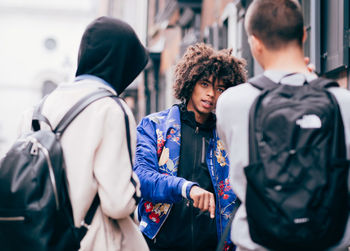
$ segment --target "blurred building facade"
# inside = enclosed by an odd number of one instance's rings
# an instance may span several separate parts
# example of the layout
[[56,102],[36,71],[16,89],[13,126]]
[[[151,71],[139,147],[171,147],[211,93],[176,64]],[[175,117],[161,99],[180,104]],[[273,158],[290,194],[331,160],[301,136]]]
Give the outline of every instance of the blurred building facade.
[[88,22],[97,15],[95,1],[61,0],[42,1],[38,0],[0,0],[0,28],[2,33],[0,41],[0,70],[1,74],[0,85],[0,157],[17,136],[17,130],[21,113],[26,109],[34,105],[42,96],[51,91],[61,82],[70,80],[74,74],[79,43],[83,31]]
[[[217,49],[232,48],[234,56],[246,58],[249,76],[261,73],[262,69],[252,57],[243,25],[246,10],[252,0],[82,0],[52,0],[48,1],[36,0],[0,0],[0,26],[2,33],[0,41],[0,156],[5,152],[17,135],[16,128],[19,122],[20,114],[27,108],[34,105],[43,95],[49,92],[61,82],[71,80],[74,76],[80,39],[86,25],[98,16],[105,15],[116,17],[125,20],[134,28],[140,39],[148,48],[150,55],[150,60],[145,70],[122,95],[133,110],[137,123],[145,115],[168,108],[177,101],[173,98],[174,67],[189,45],[199,42],[205,42]],[[336,79],[345,88],[349,88],[350,76],[349,64],[350,30],[349,0],[299,0],[303,8],[305,23],[309,37],[305,45],[305,53],[316,67],[316,72],[321,75]]]
[[[232,48],[235,56],[242,57],[247,60],[247,69],[250,76],[261,73],[263,70],[253,58],[250,52],[248,43],[243,24],[246,9],[253,0],[148,0],[147,44],[150,51],[151,61],[145,72],[144,92],[145,100],[145,115],[154,112],[170,107],[175,101],[172,92],[174,66],[189,45],[199,42],[210,43],[215,49]],[[305,55],[310,57],[311,61],[316,67],[316,72],[320,75],[326,76],[338,80],[342,87],[349,88],[350,84],[349,57],[350,33],[349,0],[299,0],[302,6],[308,35],[308,39],[305,45]]]

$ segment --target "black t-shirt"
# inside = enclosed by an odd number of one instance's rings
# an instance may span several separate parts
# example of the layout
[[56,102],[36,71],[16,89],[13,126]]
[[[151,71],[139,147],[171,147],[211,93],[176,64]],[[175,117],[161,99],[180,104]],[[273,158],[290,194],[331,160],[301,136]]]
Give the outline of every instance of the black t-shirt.
[[[180,202],[174,204],[168,217],[156,237],[152,242],[148,241],[152,250],[186,250],[190,251],[209,250],[215,250],[218,240],[217,241],[216,219],[211,219],[208,212],[203,213],[198,209],[193,207],[188,200],[184,199]],[[200,124],[195,121],[194,113],[187,111],[184,104],[180,105],[181,123],[181,136],[180,159],[178,170],[178,177],[182,177],[190,181],[197,182],[201,188],[205,189],[215,194],[208,168],[206,161],[206,156],[208,149],[209,141],[213,136],[213,131],[216,122],[214,114],[211,114],[205,124]]]

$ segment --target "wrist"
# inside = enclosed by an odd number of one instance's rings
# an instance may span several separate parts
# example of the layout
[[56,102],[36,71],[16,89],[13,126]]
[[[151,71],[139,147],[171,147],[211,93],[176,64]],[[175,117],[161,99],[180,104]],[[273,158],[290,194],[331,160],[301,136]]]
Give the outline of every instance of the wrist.
[[191,200],[190,193],[191,190],[193,186],[199,186],[199,184],[198,183],[186,181],[185,183],[186,183],[185,191],[184,192],[183,197],[187,199]]

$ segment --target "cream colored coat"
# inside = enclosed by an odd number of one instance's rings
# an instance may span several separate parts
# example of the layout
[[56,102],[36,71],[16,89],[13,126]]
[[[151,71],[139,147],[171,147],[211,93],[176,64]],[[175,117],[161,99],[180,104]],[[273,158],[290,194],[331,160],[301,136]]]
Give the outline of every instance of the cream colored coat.
[[[75,226],[79,227],[97,192],[100,198],[100,205],[94,217],[90,228],[81,243],[81,250],[93,250],[97,251],[120,250],[133,251],[148,250],[147,245],[137,226],[129,216],[136,209],[136,204],[133,198],[135,191],[140,195],[138,178],[132,171],[128,153],[124,118],[124,114],[118,104],[112,98],[103,98],[89,105],[68,127],[62,136],[61,143],[66,164],[69,193],[73,210]],[[49,120],[54,128],[63,116],[79,99],[98,88],[105,88],[115,93],[113,89],[95,80],[82,80],[77,82],[60,85],[45,101],[42,112]],[[136,124],[130,109],[123,103],[129,117],[132,149],[134,154],[136,143]],[[21,131],[30,130],[30,125],[32,110],[25,115]],[[138,184],[136,189],[130,181],[133,174]]]

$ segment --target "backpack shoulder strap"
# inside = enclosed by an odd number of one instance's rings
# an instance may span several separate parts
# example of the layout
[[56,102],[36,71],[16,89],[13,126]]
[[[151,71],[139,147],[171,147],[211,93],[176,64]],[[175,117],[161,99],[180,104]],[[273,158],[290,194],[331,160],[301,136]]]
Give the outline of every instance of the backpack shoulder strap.
[[123,106],[120,101],[120,98],[116,96],[114,96],[112,97],[121,108],[124,114],[125,125],[126,129],[127,145],[128,147],[129,157],[131,165],[132,165],[132,156],[130,140],[131,139],[129,125],[129,121],[128,116]]
[[75,118],[78,115],[89,105],[95,101],[102,98],[110,96],[114,96],[114,94],[106,90],[101,88],[99,91],[94,92],[86,96],[80,100],[66,113],[53,131],[55,133],[59,136],[61,135],[68,126]]
[[87,232],[93,219],[93,218],[100,203],[100,201],[98,193],[95,196],[93,201],[84,219],[81,223],[81,226],[78,228],[76,228],[77,234],[80,242],[83,239]]
[[274,82],[269,78],[262,74],[248,80],[248,82],[256,88],[260,90],[268,89],[272,89],[272,88],[276,87],[277,83]]
[[[133,166],[132,157],[131,144],[131,140],[129,123],[129,119],[127,114],[121,102],[119,97],[115,96],[112,96],[112,97],[121,108],[124,114],[124,118],[126,131],[127,143],[129,157],[131,166]],[[134,200],[135,199],[137,205],[139,203],[140,199],[135,192],[133,196]],[[131,182],[136,189],[137,183],[134,179],[132,175],[131,178]]]
[[52,127],[48,119],[43,115],[42,116],[41,110],[42,112],[42,107],[47,97],[47,95],[44,97],[43,97],[37,106],[35,106],[32,118],[32,127],[33,131],[37,131],[40,130],[40,121],[42,121],[46,123],[51,129],[52,131]]
[[319,88],[326,88],[335,87],[339,87],[339,85],[335,80],[324,78],[318,78],[308,83],[312,86]]
[[124,114],[127,142],[128,148],[130,161],[132,165],[132,157],[130,141],[130,136],[129,121],[128,116],[123,106],[120,101],[120,98],[112,93],[104,89],[92,93],[83,98],[79,101],[66,113],[58,124],[54,131],[56,134],[61,135],[67,127],[74,119],[77,115],[81,113],[87,106],[97,100],[106,97],[112,97],[121,108]]
[[[95,101],[104,97],[112,97],[121,108],[124,114],[124,118],[126,130],[127,144],[130,162],[132,167],[132,156],[131,147],[130,132],[129,121],[128,116],[123,106],[120,101],[120,98],[112,93],[102,88],[101,91],[93,92],[95,93],[90,94],[79,101],[67,112],[59,123],[55,130],[55,133],[62,134],[67,127],[74,119],[78,114],[84,110],[87,106]],[[93,201],[84,219],[81,223],[81,227],[76,230],[81,241],[87,232],[95,214],[98,207],[100,203],[98,192],[95,196]],[[131,175],[131,180],[132,184],[136,187],[136,182]],[[135,201],[138,203],[139,199],[135,192],[134,197]]]

